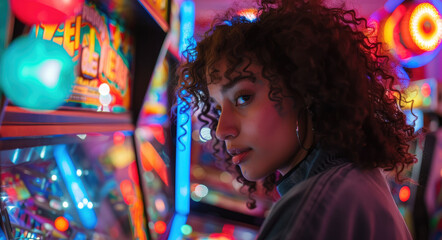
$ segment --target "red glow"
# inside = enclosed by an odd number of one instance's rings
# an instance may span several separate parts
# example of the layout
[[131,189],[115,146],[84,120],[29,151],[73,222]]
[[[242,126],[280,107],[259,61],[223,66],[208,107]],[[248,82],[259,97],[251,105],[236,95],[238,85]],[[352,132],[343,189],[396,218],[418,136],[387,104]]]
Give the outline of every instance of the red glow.
[[161,234],[163,234],[166,230],[167,226],[165,222],[161,221],[157,221],[154,225],[154,229],[156,233]]
[[424,83],[421,87],[421,92],[424,97],[426,97],[430,96],[431,92],[431,88],[429,84],[428,83]]
[[209,239],[214,240],[234,240],[236,239],[232,236],[224,233],[213,233],[209,235]]
[[138,186],[139,184],[139,178],[137,168],[137,164],[134,160],[129,166],[128,169],[128,173],[131,180]]
[[124,133],[120,132],[115,132],[113,135],[113,140],[115,145],[121,145],[123,144],[125,140],[125,136]]
[[432,19],[425,19],[420,22],[422,22],[420,26],[421,26],[421,30],[426,34],[428,34],[432,33],[435,28],[434,26],[433,28],[433,24],[431,20]]
[[10,0],[11,9],[14,13],[16,17],[25,23],[30,25],[43,23],[44,24],[58,24],[64,21],[70,17],[74,16],[78,13],[81,12],[84,0],[62,0],[64,1],[56,0]]
[[222,232],[228,235],[233,235],[235,228],[235,226],[230,224],[225,224],[222,229]]
[[150,142],[144,142],[141,146],[141,159],[143,168],[147,171],[154,169],[160,177],[163,182],[168,186],[169,185],[168,178],[167,166],[166,165],[161,157],[155,149]]
[[130,180],[123,180],[120,184],[120,189],[124,200],[126,204],[130,205],[134,203],[135,197],[135,192],[133,188],[132,184]]
[[408,186],[404,186],[402,187],[401,188],[399,192],[399,199],[403,202],[405,202],[409,200],[411,192],[410,194],[410,188]]
[[54,224],[56,229],[62,232],[66,231],[69,227],[69,221],[65,218],[61,216],[56,218]]
[[158,124],[152,124],[147,127],[151,130],[151,131],[155,138],[158,142],[164,145],[165,143],[165,138],[164,131],[162,126]]

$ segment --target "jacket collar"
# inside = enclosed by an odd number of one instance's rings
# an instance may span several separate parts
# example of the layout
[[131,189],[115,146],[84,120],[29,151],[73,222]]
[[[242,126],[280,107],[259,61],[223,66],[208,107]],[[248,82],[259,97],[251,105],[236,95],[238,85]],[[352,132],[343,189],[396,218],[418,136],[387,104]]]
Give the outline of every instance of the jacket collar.
[[277,190],[281,196],[288,192],[292,187],[296,185],[310,177],[322,172],[335,166],[348,162],[343,156],[336,151],[326,151],[317,146],[311,150],[304,160],[292,169],[277,182]]

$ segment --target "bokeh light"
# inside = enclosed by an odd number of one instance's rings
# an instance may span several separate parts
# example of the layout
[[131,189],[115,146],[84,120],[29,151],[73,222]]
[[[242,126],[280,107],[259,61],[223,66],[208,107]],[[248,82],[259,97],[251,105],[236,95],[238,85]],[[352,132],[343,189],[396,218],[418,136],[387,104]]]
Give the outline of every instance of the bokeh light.
[[196,165],[191,168],[191,174],[197,179],[203,179],[206,175],[206,171],[201,166],[197,165]]
[[162,212],[165,211],[166,207],[166,206],[163,199],[159,198],[155,199],[155,206],[158,212]]
[[188,235],[192,233],[193,231],[192,227],[190,225],[186,224],[181,227],[181,231],[183,235]]
[[207,127],[203,127],[200,131],[199,138],[201,142],[206,142],[212,139],[211,133],[211,129]]
[[163,221],[157,221],[154,226],[154,228],[155,232],[159,234],[163,234],[166,230],[167,226],[165,222]]
[[409,200],[411,194],[410,189],[408,186],[402,186],[399,192],[399,199],[403,202],[405,202]]
[[118,131],[113,134],[113,141],[115,145],[120,145],[124,144],[125,140],[125,136],[123,132],[119,131]]
[[195,188],[195,192],[196,196],[201,197],[199,198],[203,198],[208,195],[209,190],[206,186],[202,184],[198,184]]
[[423,83],[425,84],[422,84],[421,88],[421,92],[424,97],[429,97],[431,93],[431,88],[429,84],[427,83]]
[[220,178],[221,182],[226,183],[231,183],[233,179],[233,176],[228,172],[225,171],[220,174]]
[[71,58],[63,47],[51,41],[41,39],[37,39],[27,36],[23,36],[13,41],[12,43],[4,53],[0,61],[0,87],[8,98],[17,106],[34,110],[54,110],[64,103],[65,99],[69,96],[75,79],[74,72],[74,64]]
[[130,180],[123,180],[120,184],[120,190],[122,194],[124,200],[127,205],[129,205],[133,204],[136,196],[135,193],[134,189]]
[[99,86],[98,90],[101,96],[102,95],[108,95],[110,92],[110,88],[108,84],[107,83],[103,83]]
[[54,224],[56,229],[62,232],[66,231],[69,227],[69,221],[65,218],[61,216],[56,218]]

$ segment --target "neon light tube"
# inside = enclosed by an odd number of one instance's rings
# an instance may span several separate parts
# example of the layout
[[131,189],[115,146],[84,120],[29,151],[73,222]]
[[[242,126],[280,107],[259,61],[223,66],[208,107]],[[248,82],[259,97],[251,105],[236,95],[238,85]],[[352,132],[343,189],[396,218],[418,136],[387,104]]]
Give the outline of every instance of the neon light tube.
[[187,49],[191,42],[193,42],[194,27],[195,17],[195,5],[193,1],[191,0],[184,0],[181,6],[181,21],[180,36],[179,51],[181,56],[186,49]]
[[171,227],[170,233],[168,237],[168,240],[175,240],[182,239],[182,235],[181,228],[184,224],[186,224],[187,219],[187,215],[175,214],[173,220]]
[[70,157],[67,152],[66,145],[59,145],[54,147],[54,156],[61,175],[66,185],[66,187],[73,201],[76,208],[81,221],[85,228],[90,229],[94,229],[97,222],[97,218],[95,213],[93,209],[91,209],[86,206],[89,201],[86,190],[80,178],[76,175],[76,170]]
[[[175,209],[177,213],[187,215],[190,210],[190,159],[191,137],[191,114],[189,106],[187,106],[185,102],[178,98],[177,119],[176,159],[175,202]],[[182,3],[181,10],[181,23],[180,54],[181,56],[184,50],[188,47],[190,42],[193,38],[195,15],[195,6],[192,0],[187,0]]]

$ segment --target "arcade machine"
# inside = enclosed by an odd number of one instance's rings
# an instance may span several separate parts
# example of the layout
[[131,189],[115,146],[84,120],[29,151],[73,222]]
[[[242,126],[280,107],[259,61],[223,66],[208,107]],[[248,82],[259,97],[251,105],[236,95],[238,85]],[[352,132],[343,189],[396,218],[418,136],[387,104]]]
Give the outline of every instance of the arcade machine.
[[385,3],[384,7],[372,14],[369,23],[375,28],[378,35],[388,46],[402,67],[405,89],[400,89],[409,101],[413,100],[413,107],[411,112],[411,104],[404,104],[403,109],[410,124],[415,124],[416,131],[423,127],[428,131],[424,139],[419,139],[411,143],[410,152],[417,155],[418,161],[411,169],[405,169],[405,176],[412,180],[401,184],[391,181],[392,194],[412,234],[415,239],[440,239],[442,230],[440,193],[441,165],[442,159],[438,151],[440,118],[440,89],[439,84],[441,77],[426,69],[429,65],[436,65],[441,58],[440,54],[442,35],[440,34],[442,14],[442,5],[440,1],[398,1],[390,0]]
[[175,137],[176,127],[171,120],[171,105],[173,102],[172,94],[175,69],[178,62],[169,49],[170,37],[167,37],[164,43],[157,62],[140,115],[135,133],[139,159],[141,183],[146,199],[146,209],[149,217],[148,224],[152,239],[166,239],[170,232],[171,224],[175,209],[174,193],[175,181]]
[[[392,179],[390,183],[392,195],[410,230],[414,236],[421,236],[419,239],[428,239],[428,237],[422,237],[423,234],[428,234],[428,217],[421,214],[425,212],[426,205],[423,201],[423,192],[427,190],[425,177],[428,173],[427,165],[434,160],[428,158],[429,145],[431,141],[428,140],[432,133],[425,135],[425,139],[418,139],[410,143],[410,152],[416,155],[418,161],[409,169],[404,169],[405,177],[412,180],[399,184]],[[416,132],[424,127],[428,129],[434,128],[430,125],[438,124],[431,121],[437,109],[438,103],[438,84],[435,78],[426,79],[411,81],[408,86],[403,92],[407,95],[407,99],[410,103],[402,107],[407,116],[408,124],[414,124]],[[411,106],[411,100],[413,100],[413,108],[411,112]]]
[[[58,24],[25,25],[15,18],[11,36],[18,37],[20,31],[36,39],[54,42],[63,47],[73,61],[75,81],[70,94],[59,108],[49,111],[39,101],[44,102],[37,89],[31,89],[36,95],[30,96],[23,92],[18,100],[9,93],[4,95],[0,121],[0,178],[1,182],[0,197],[0,239],[150,239],[143,193],[141,187],[134,135],[135,125],[153,68],[168,27],[167,22],[160,24],[149,11],[147,1],[86,1],[79,12],[74,16]],[[29,105],[22,105],[22,99],[28,101]]]

